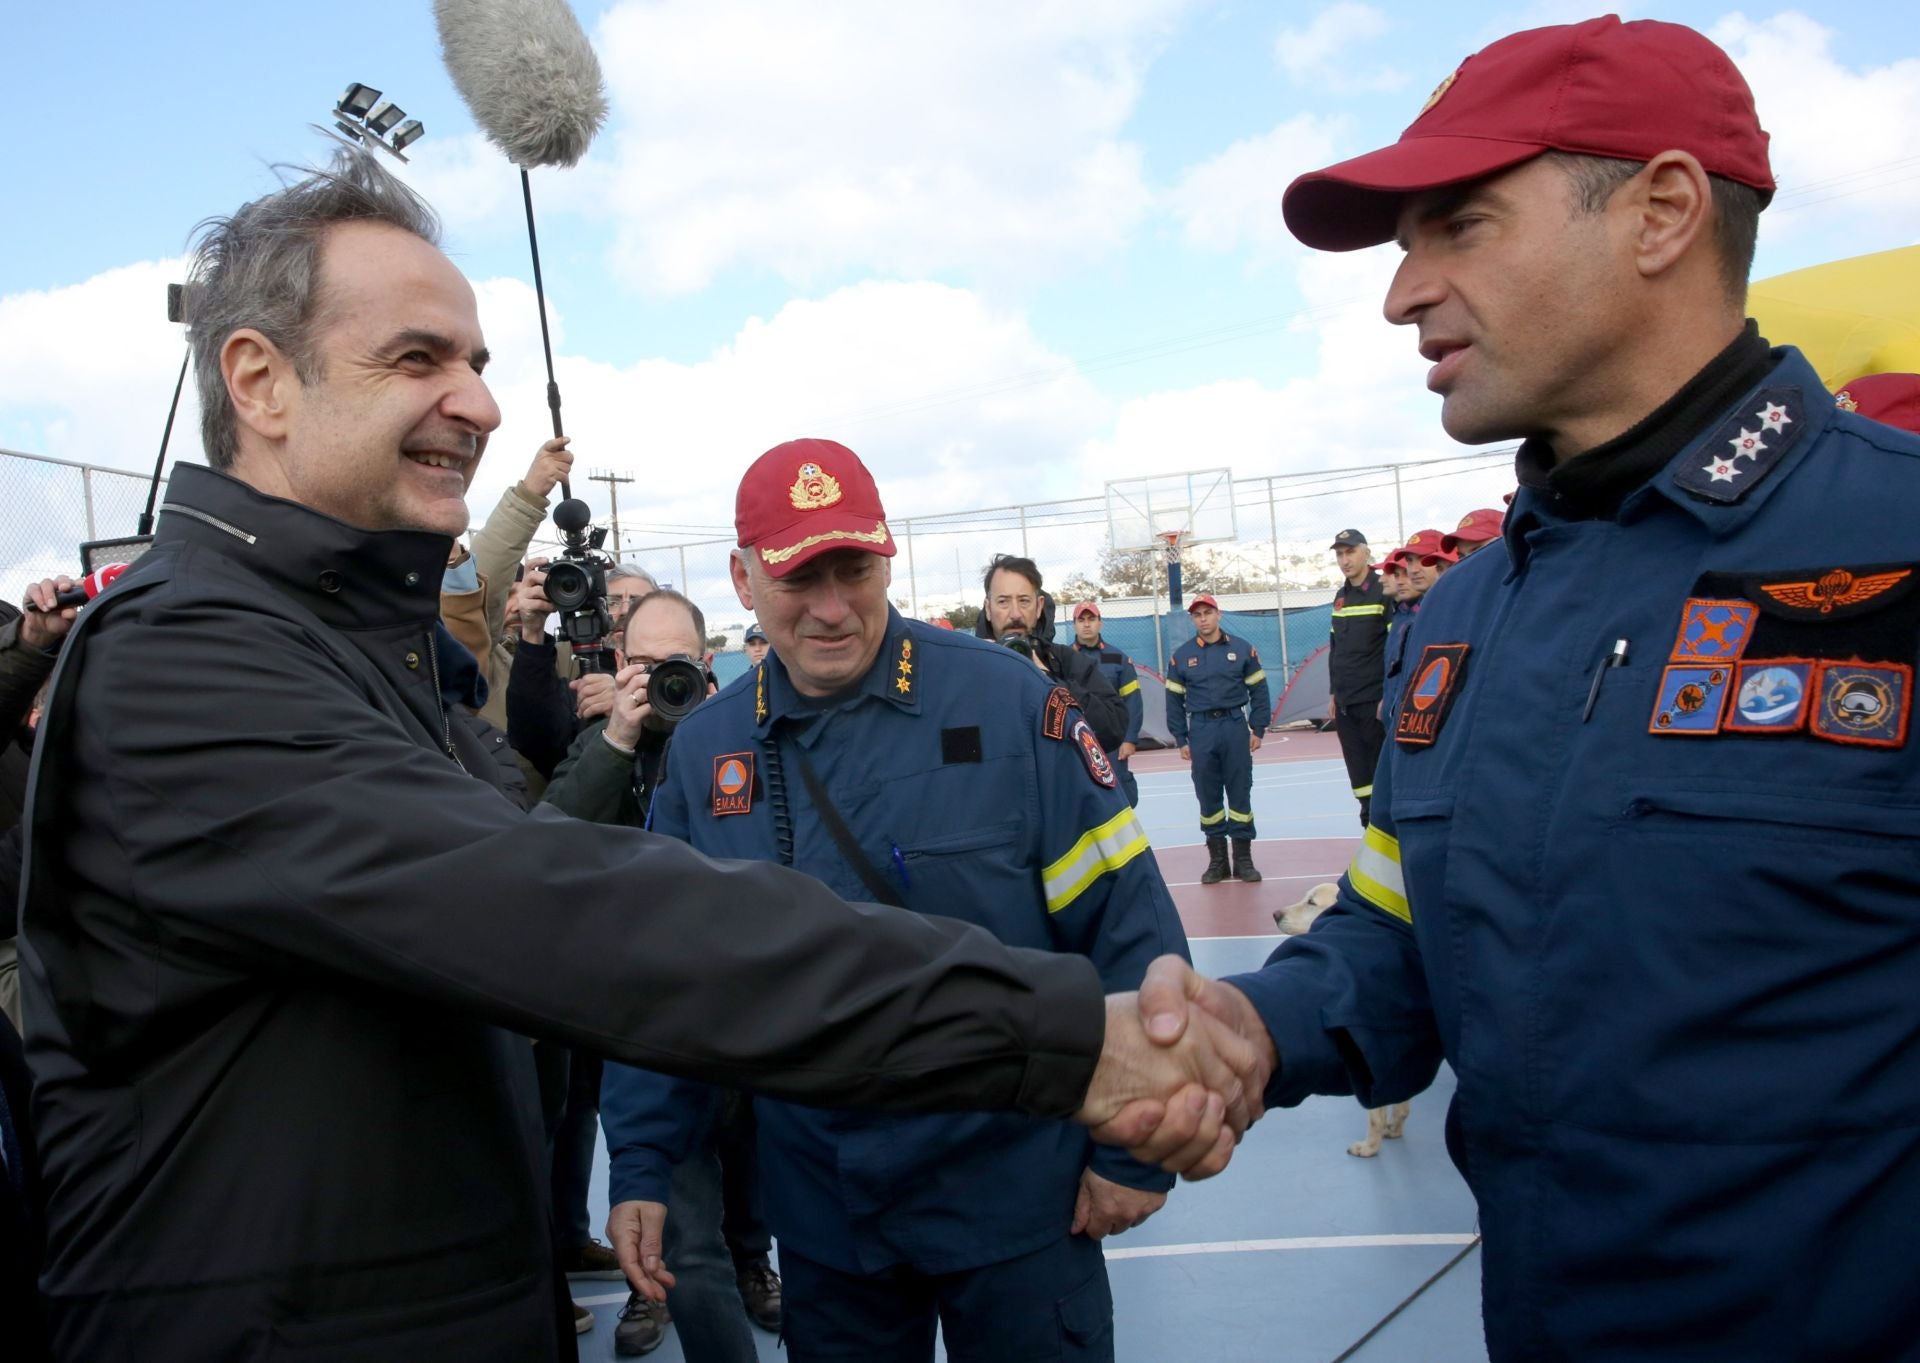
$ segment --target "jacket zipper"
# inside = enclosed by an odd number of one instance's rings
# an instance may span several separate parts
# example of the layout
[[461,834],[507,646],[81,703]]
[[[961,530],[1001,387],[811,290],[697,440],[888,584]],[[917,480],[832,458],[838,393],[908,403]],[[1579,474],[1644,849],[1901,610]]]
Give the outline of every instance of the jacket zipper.
[[431,678],[435,702],[442,721],[443,742],[446,753],[462,771],[466,771],[455,750],[452,739],[450,718],[442,691],[438,664],[436,639],[433,630],[428,630],[427,638]]

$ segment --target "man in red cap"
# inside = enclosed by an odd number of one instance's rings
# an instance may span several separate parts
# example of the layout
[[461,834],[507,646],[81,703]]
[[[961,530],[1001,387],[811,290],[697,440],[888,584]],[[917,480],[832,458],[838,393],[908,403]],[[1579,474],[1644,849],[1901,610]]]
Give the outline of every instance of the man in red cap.
[[1689,28],[1609,17],[1508,36],[1463,62],[1394,145],[1298,179],[1282,201],[1294,234],[1323,250],[1396,242],[1402,252],[1385,315],[1416,331],[1446,432],[1462,442],[1521,441],[1503,552],[1474,555],[1422,603],[1366,835],[1331,909],[1255,974],[1212,985],[1173,965],[1151,972],[1141,1007],[1173,1035],[1190,999],[1274,1047],[1270,1105],[1350,1091],[1371,1107],[1418,1093],[1445,1058],[1458,1076],[1448,1144],[1477,1198],[1484,1230],[1484,1317],[1492,1360],[1916,1359],[1920,1299],[1903,1245],[1920,1219],[1920,868],[1920,745],[1910,734],[1920,636],[1920,439],[1840,409],[1796,350],[1769,348],[1743,310],[1758,216],[1774,187],[1752,93],[1725,53]]
[[[774,447],[749,468],[738,489],[733,585],[772,643],[771,655],[680,723],[650,825],[714,857],[781,862],[816,876],[849,898],[968,920],[1003,939],[1087,957],[1111,988],[1131,988],[1159,953],[1186,954],[1185,936],[1139,820],[1122,796],[1111,759],[1068,693],[1013,651],[899,616],[887,599],[894,542],[874,479],[851,449],[812,438]],[[1111,1300],[1099,1240],[1141,1223],[1164,1203],[1172,1178],[1063,1124],[987,1113],[936,1117],[868,1116],[758,1099],[766,1220],[780,1243],[785,1341],[796,1359],[931,1360],[937,1318],[954,1359],[1033,1357],[1112,1360]],[[703,1107],[692,1086],[616,1066],[609,1069],[603,1113],[612,1159],[613,1242],[623,1255],[655,1265],[672,1167]],[[648,1270],[634,1285],[668,1285]]]
[[1262,879],[1250,853],[1257,834],[1251,804],[1252,753],[1259,749],[1271,712],[1265,670],[1252,643],[1223,631],[1217,600],[1211,594],[1199,594],[1188,606],[1197,633],[1170,656],[1165,674],[1168,728],[1183,757],[1190,760],[1193,785],[1200,804],[1200,827],[1210,856],[1201,884],[1219,884],[1229,873],[1229,843],[1232,851],[1231,875],[1248,884]]
[[1121,741],[1111,755],[1130,806],[1137,808],[1139,798],[1137,781],[1130,771],[1129,763],[1136,750],[1145,712],[1136,667],[1125,652],[1108,644],[1103,635],[1103,616],[1098,602],[1089,599],[1073,607],[1074,649],[1094,660],[1125,708],[1126,726]]
[[1499,538],[1503,521],[1503,513],[1489,509],[1476,509],[1463,516],[1455,530],[1442,537],[1441,549],[1457,552],[1459,558],[1466,558]]

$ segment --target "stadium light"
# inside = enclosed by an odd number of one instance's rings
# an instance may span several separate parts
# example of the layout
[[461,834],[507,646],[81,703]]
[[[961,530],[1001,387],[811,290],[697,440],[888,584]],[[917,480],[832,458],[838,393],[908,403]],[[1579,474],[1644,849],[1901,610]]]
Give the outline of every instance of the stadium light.
[[359,83],[352,83],[334,107],[334,129],[347,141],[355,145],[372,144],[405,163],[404,149],[424,136],[425,129],[419,119],[406,119],[405,111],[391,100],[384,100],[381,90]]

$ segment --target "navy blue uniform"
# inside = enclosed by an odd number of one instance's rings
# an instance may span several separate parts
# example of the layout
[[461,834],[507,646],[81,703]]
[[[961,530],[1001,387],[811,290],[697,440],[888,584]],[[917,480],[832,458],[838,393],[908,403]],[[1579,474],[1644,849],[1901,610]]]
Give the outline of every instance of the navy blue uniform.
[[[1413,625],[1369,829],[1332,910],[1239,983],[1265,1018],[1282,1060],[1269,1103],[1348,1091],[1377,1106],[1425,1088],[1444,1055],[1459,1076],[1448,1145],[1477,1197],[1485,1233],[1484,1314],[1493,1359],[1913,1359],[1920,1356],[1920,1307],[1908,1245],[1920,1213],[1920,744],[1912,737],[1913,669],[1920,656],[1920,439],[1837,410],[1809,364],[1787,348],[1672,444],[1679,452],[1601,519],[1570,519],[1553,491],[1522,487],[1503,540],[1449,572]],[[1626,666],[1605,671],[1590,718],[1582,719],[1595,671],[1621,638],[1630,641]]]
[[[1144,714],[1144,705],[1137,671],[1129,656],[1102,640],[1091,646],[1075,643],[1076,650],[1095,659],[1101,672],[1125,705],[1127,720],[1122,743],[1138,745]],[[1137,807],[1139,799],[1137,780],[1130,771],[1130,761],[1115,754],[1113,762],[1130,807]]]
[[1168,726],[1176,744],[1190,749],[1192,777],[1199,805],[1202,835],[1251,842],[1256,836],[1250,798],[1252,762],[1248,734],[1264,734],[1271,712],[1266,674],[1251,643],[1223,632],[1216,644],[1205,644],[1196,636],[1180,646],[1168,662],[1166,677]]
[[[1009,944],[1087,955],[1111,991],[1135,987],[1155,955],[1186,951],[1185,937],[1138,818],[1120,796],[1110,759],[1068,696],[1016,653],[892,614],[878,659],[852,695],[820,703],[796,693],[777,654],[723,690],[680,724],[652,810],[652,827],[717,857],[786,861],[859,901],[876,896],[837,847],[800,777],[801,754],[811,763],[889,895],[907,908],[977,922]],[[896,1318],[903,1292],[939,1298],[951,1349],[958,1332],[978,1342],[967,1356],[1028,1357],[1037,1343],[1070,1358],[1111,1358],[1110,1296],[1097,1244],[1068,1234],[1082,1171],[1145,1190],[1166,1191],[1172,1178],[1091,1141],[1074,1123],[989,1113],[878,1117],[758,1100],[767,1219],[780,1243],[787,1284],[786,1336],[797,1357],[920,1358],[931,1352],[932,1306],[921,1313],[927,1348],[904,1336]],[[665,1200],[666,1171],[690,1138],[673,1127],[700,1111],[676,1082],[609,1065],[602,1110],[613,1160],[612,1200]],[[993,1306],[980,1318],[968,1313],[968,1275],[1024,1258],[1021,1274],[991,1274]],[[784,949],[776,932],[764,949]]]

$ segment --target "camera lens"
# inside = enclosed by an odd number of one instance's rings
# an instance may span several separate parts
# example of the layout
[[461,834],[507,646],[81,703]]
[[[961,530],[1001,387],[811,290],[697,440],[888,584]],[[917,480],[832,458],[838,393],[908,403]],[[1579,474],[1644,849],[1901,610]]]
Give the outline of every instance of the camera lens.
[[1014,632],[1001,636],[999,642],[1004,646],[1029,659],[1034,656],[1034,643],[1030,635],[1019,632]]
[[545,594],[556,610],[564,612],[578,610],[587,603],[592,595],[592,579],[588,571],[578,564],[562,560],[549,565],[544,586]]
[[677,655],[654,666],[648,679],[648,701],[656,718],[670,725],[682,719],[703,701],[707,694],[707,677],[704,667],[687,655]]

